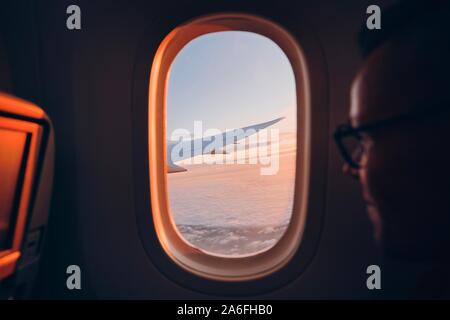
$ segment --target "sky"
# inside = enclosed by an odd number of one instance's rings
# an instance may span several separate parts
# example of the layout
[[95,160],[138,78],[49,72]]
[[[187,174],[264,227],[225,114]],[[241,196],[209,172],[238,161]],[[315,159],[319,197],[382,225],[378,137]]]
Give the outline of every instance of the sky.
[[255,33],[236,31],[225,31],[206,34],[192,40],[179,52],[171,66],[169,77],[167,96],[167,138],[176,128],[184,128],[193,131],[194,121],[199,120],[203,121],[203,129],[214,128],[222,130],[237,128],[271,120],[283,116],[287,118],[277,125],[283,131],[295,131],[296,102],[295,83],[294,75],[289,61],[282,50],[271,40]]

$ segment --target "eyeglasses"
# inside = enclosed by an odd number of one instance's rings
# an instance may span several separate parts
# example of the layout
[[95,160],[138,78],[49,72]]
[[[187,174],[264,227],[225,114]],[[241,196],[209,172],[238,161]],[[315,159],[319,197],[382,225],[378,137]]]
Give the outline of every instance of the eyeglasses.
[[364,147],[362,143],[362,132],[369,132],[404,122],[421,120],[426,117],[436,115],[450,111],[450,103],[443,103],[445,104],[440,104],[434,107],[430,106],[426,108],[423,107],[412,112],[398,115],[385,119],[377,121],[357,127],[353,127],[348,123],[339,125],[334,132],[334,138],[338,148],[343,158],[350,167],[356,169],[361,168],[361,162],[364,151]]

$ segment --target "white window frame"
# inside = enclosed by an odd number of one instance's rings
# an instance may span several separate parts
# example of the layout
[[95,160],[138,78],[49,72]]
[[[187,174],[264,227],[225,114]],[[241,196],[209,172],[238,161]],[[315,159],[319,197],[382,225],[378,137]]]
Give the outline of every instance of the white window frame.
[[[278,271],[286,265],[299,249],[304,231],[308,205],[308,192],[310,168],[311,141],[311,110],[309,74],[301,48],[293,37],[284,29],[275,23],[254,15],[235,13],[226,13],[205,16],[181,25],[168,34],[158,48],[151,67],[148,108],[149,170],[152,215],[157,235],[163,250],[178,266],[194,274],[211,280],[228,281],[245,281],[258,279]],[[178,52],[190,41],[204,34],[220,31],[244,31],[256,33],[271,39],[280,47],[290,61],[295,76],[297,103],[297,145],[295,191],[293,210],[289,226],[284,234],[276,244],[268,250],[254,255],[241,257],[228,257],[213,255],[194,247],[185,241],[175,225],[170,210],[167,187],[166,138],[166,98],[170,67]]]

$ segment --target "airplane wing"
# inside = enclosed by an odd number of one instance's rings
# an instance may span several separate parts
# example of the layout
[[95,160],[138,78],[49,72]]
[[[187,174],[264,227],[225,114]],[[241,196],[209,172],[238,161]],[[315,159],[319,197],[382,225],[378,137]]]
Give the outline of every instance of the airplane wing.
[[[167,146],[167,173],[171,173],[187,171],[187,169],[177,165],[173,162],[171,156],[173,148],[179,143],[183,144],[180,147],[184,150],[190,150],[186,154],[182,154],[177,157],[177,161],[187,159],[201,154],[205,154],[205,148],[217,139],[221,139],[223,143],[222,147],[234,143],[236,144],[239,141],[259,132],[259,131],[268,127],[284,119],[286,117],[281,117],[276,119],[266,122],[232,130],[213,136],[204,137],[197,139],[179,142],[175,141],[168,141]],[[227,135],[234,135],[234,140],[227,139]],[[208,153],[215,154],[218,150],[212,149]]]
[[167,163],[167,173],[170,173],[183,172],[188,170],[180,166],[176,165],[170,160],[168,160]]

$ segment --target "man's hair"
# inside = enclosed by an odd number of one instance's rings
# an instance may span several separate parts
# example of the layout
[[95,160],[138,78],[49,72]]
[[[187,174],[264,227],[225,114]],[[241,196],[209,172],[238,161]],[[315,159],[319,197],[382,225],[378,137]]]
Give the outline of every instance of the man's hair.
[[364,25],[361,29],[358,38],[358,44],[362,55],[365,59],[379,47],[392,38],[404,36],[415,30],[425,27],[435,22],[436,19],[446,19],[438,26],[446,37],[442,38],[437,38],[437,41],[450,42],[450,29],[449,25],[450,15],[450,0],[401,0],[382,10],[381,17],[381,29],[370,30]]

